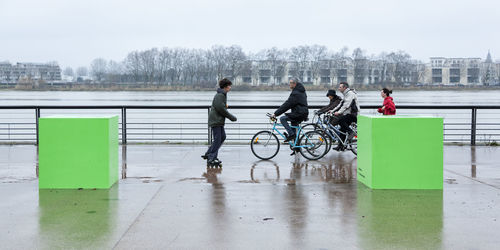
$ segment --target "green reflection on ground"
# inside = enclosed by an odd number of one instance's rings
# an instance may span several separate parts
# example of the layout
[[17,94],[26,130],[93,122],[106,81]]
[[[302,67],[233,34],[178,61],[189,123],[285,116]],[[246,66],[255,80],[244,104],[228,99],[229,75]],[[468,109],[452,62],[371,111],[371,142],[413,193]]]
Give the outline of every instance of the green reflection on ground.
[[361,243],[362,249],[437,249],[441,248],[442,238],[443,216],[443,194],[442,190],[372,190],[361,184],[358,184],[357,195],[358,233]]
[[59,249],[78,248],[100,248],[105,247],[116,220],[116,214],[118,203],[118,185],[115,185],[108,190],[39,190],[39,222],[40,246],[51,249],[55,248]]

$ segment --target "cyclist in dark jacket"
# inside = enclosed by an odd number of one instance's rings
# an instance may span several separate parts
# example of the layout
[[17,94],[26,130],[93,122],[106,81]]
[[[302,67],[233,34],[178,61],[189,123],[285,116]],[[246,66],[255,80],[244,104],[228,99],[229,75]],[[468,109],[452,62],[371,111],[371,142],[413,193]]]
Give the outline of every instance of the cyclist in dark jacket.
[[292,91],[288,98],[274,113],[274,117],[280,116],[282,114],[291,109],[291,113],[287,113],[280,118],[281,123],[287,131],[287,136],[286,141],[292,140],[296,136],[294,130],[288,125],[289,120],[292,124],[292,126],[296,126],[301,122],[307,120],[308,116],[308,108],[306,91],[302,83],[298,82],[297,78],[292,78],[289,83]]
[[322,114],[333,109],[338,106],[338,105],[342,100],[337,94],[336,96],[336,91],[332,89],[328,90],[328,91],[326,95],[330,100],[329,104],[327,106],[323,107],[316,112],[318,114]]
[[227,118],[234,122],[238,119],[235,116],[228,112],[227,107],[227,94],[231,89],[232,82],[224,77],[219,83],[219,88],[215,96],[214,96],[208,119],[208,125],[211,129],[213,138],[212,144],[204,155],[202,155],[202,158],[207,159],[207,163],[213,165],[217,165],[223,163],[217,158],[218,154],[218,151],[222,145],[226,138],[225,129],[224,131],[225,119]]
[[[316,114],[323,114],[331,110],[332,110],[338,106],[342,100],[337,94],[336,96],[336,91],[333,89],[329,89],[326,95],[330,100],[330,103],[326,106],[316,111]],[[336,116],[331,116],[330,119],[330,123],[335,126],[336,125],[338,124],[338,117]]]

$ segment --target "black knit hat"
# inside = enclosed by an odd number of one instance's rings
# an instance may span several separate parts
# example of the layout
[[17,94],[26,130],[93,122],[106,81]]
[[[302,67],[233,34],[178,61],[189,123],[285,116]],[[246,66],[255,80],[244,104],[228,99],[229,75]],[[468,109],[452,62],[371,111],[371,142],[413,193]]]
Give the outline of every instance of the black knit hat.
[[326,95],[327,97],[330,96],[335,96],[336,95],[336,91],[334,89],[330,89],[330,91],[329,89]]

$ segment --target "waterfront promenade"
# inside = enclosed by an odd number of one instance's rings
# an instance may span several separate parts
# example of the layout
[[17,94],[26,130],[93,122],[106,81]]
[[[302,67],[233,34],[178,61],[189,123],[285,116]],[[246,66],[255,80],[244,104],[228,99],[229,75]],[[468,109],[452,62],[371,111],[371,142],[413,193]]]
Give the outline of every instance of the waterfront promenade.
[[269,249],[496,249],[500,243],[500,147],[444,146],[444,187],[442,191],[409,190],[371,190],[356,181],[356,159],[351,152],[331,152],[319,161],[307,161],[300,157],[294,158],[285,147],[273,161],[257,161],[247,145],[225,145],[219,153],[224,165],[222,170],[208,170],[200,157],[207,146],[195,145],[129,145],[119,153],[126,155],[126,162],[120,161],[122,179],[109,190],[39,190],[36,175],[36,147],[31,145],[2,146],[0,152],[0,249]]

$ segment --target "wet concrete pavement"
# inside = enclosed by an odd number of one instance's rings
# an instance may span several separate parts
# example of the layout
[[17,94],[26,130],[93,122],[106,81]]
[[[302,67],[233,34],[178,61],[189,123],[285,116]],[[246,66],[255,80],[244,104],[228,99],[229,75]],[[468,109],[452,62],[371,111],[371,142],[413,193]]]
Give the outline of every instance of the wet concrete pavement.
[[136,145],[126,147],[126,168],[119,183],[109,190],[38,190],[36,175],[36,148],[32,146],[0,146],[0,243],[0,248],[49,249],[85,248],[90,249],[200,249],[478,249],[497,249],[500,242],[500,148],[445,146],[444,191],[428,190],[371,190],[356,181],[356,160],[350,152],[339,153],[333,152],[320,161],[307,161],[302,158],[290,156],[284,148],[273,161],[258,161],[251,153],[248,146],[224,146],[220,154],[224,169],[208,169],[200,157],[206,146]]

